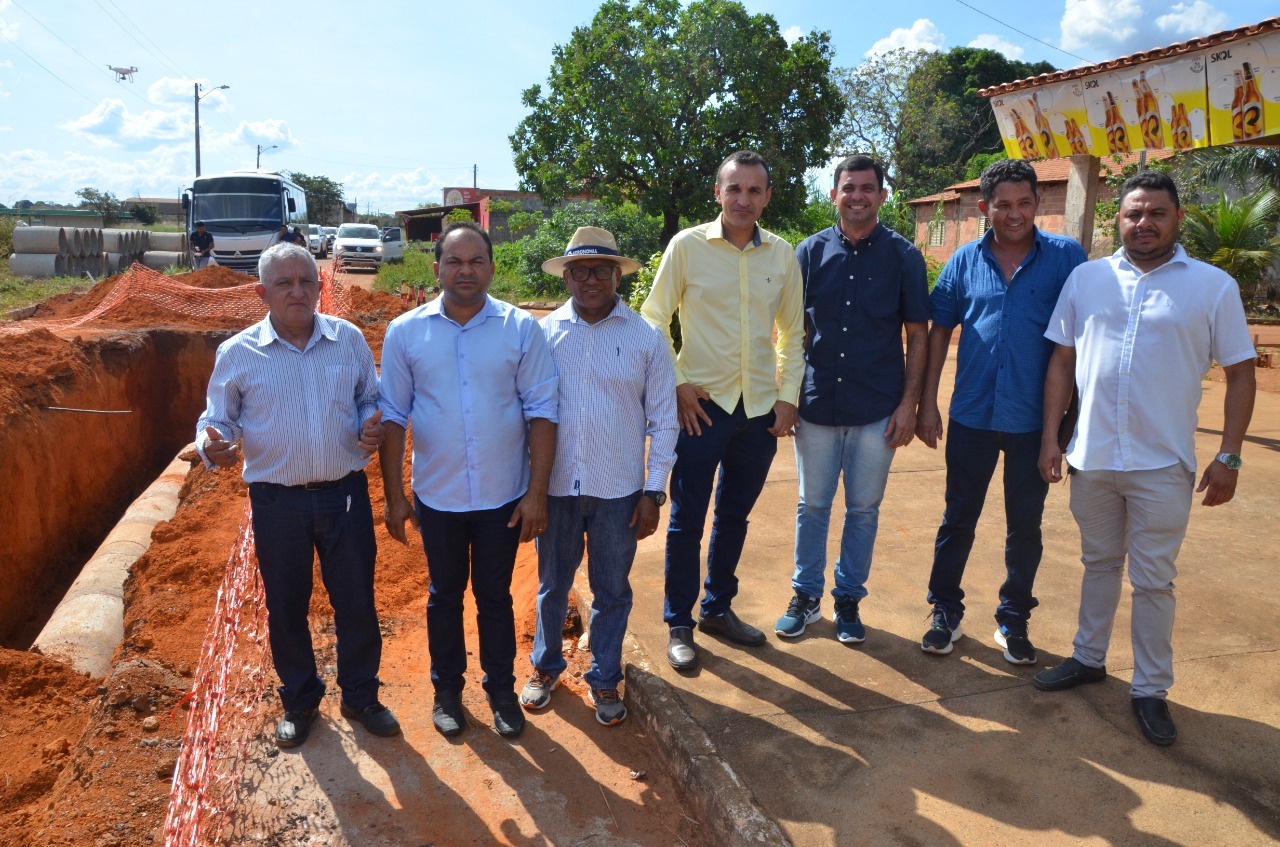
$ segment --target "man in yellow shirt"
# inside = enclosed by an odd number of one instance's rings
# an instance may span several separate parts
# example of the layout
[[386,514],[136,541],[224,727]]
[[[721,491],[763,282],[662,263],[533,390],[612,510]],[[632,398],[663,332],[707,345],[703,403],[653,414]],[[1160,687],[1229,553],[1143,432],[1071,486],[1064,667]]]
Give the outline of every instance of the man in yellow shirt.
[[692,635],[692,608],[699,595],[701,540],[718,468],[719,476],[699,629],[751,647],[765,642],[764,633],[740,620],[730,608],[739,586],[735,573],[745,540],[748,517],[765,481],[780,438],[792,435],[803,374],[803,280],[791,245],[757,224],[772,195],[767,162],[757,152],[738,151],[724,160],[718,171],[713,193],[723,212],[714,221],[679,232],[668,245],[640,314],[663,331],[671,343],[671,317],[679,311],[682,347],[675,357],[678,413],[681,428],[671,480],[671,508],[666,547],[664,619],[670,628],[667,660],[678,670],[692,670],[698,663]]

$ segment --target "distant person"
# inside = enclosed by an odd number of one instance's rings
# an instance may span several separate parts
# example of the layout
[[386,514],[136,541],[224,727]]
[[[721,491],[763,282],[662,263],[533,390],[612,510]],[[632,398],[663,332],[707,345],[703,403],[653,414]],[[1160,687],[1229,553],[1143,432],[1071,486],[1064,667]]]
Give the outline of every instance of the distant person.
[[562,256],[544,262],[545,273],[562,275],[572,300],[541,320],[558,374],[559,412],[555,458],[549,485],[547,532],[538,539],[539,585],[532,674],[521,694],[521,704],[530,711],[546,706],[567,665],[561,647],[570,589],[584,553],[584,534],[592,602],[589,628],[592,662],[585,676],[598,723],[609,726],[622,722],[628,713],[617,688],[622,680],[622,644],[633,599],[629,579],[638,541],[655,533],[679,431],[676,415],[674,370],[663,335],[628,307],[616,292],[622,276],[639,270],[640,262],[620,256],[613,234],[595,227],[578,227]]
[[296,244],[305,248],[308,247],[308,239],[305,233],[301,231],[300,227],[295,226],[292,231],[291,238],[292,243]]
[[[664,621],[669,625],[668,662],[678,670],[692,670],[698,663],[692,632],[692,607],[698,601],[704,524],[714,491],[715,502],[699,628],[745,646],[760,646],[765,633],[741,620],[730,607],[738,589],[736,571],[746,537],[749,516],[767,478],[779,439],[792,435],[803,374],[803,279],[789,243],[757,225],[771,198],[772,186],[767,162],[756,152],[738,151],[725,158],[717,172],[713,193],[722,211],[714,221],[680,231],[667,246],[641,314],[665,333],[676,367],[678,416],[681,426],[671,484],[671,508],[667,535]],[[682,344],[677,356],[672,345],[671,319],[679,311]]]
[[193,258],[193,268],[197,271],[208,266],[214,245],[214,237],[206,230],[205,221],[197,221],[195,225],[195,231],[190,235],[189,240]]
[[1195,493],[1204,492],[1202,506],[1222,505],[1233,498],[1242,464],[1240,454],[1255,400],[1254,350],[1236,280],[1223,271],[1189,257],[1177,240],[1183,216],[1175,183],[1165,174],[1145,170],[1127,180],[1119,192],[1118,230],[1122,246],[1114,255],[1082,265],[1069,278],[1044,333],[1055,345],[1045,385],[1044,426],[1039,464],[1046,485],[1063,479],[1058,429],[1075,384],[1079,390],[1079,419],[1065,454],[1071,470],[1070,507],[1080,529],[1084,570],[1073,654],[1057,667],[1039,672],[1032,681],[1041,690],[1056,691],[1106,679],[1105,661],[1126,567],[1133,592],[1131,633],[1134,663],[1130,696],[1141,733],[1154,744],[1171,745],[1178,735],[1165,698],[1174,680],[1172,638],[1175,610],[1176,561],[1189,521],[1196,467],[1194,444],[1203,376],[1216,360],[1226,376],[1223,430],[1216,457],[1206,466]]
[[287,244],[293,243],[292,239],[292,235],[287,224],[281,223],[273,239],[272,244],[284,243]]
[[[526,722],[515,688],[516,641],[511,583],[518,545],[539,537],[547,528],[547,491],[556,444],[557,376],[543,331],[531,314],[487,296],[494,272],[491,243],[485,230],[470,221],[451,224],[436,242],[434,270],[442,290],[441,296],[395,319],[387,328],[382,353],[381,398],[387,436],[380,455],[386,504],[385,521],[391,537],[406,544],[405,520],[420,529],[430,579],[427,618],[435,729],[445,736],[457,735],[466,727],[461,698],[467,662],[463,623],[464,596],[469,582],[476,602],[480,663],[496,732],[510,739],[520,735]],[[406,496],[402,471],[409,422],[413,432],[412,505]]]
[[273,664],[282,683],[278,690],[285,713],[275,728],[276,744],[292,748],[305,742],[327,687],[317,673],[308,620],[314,558],[318,553],[321,576],[333,607],[337,644],[337,683],[342,691],[340,712],[378,736],[391,736],[401,731],[396,718],[378,699],[382,640],[374,598],[375,536],[365,466],[383,439],[374,359],[359,329],[347,321],[315,312],[321,282],[313,256],[294,245],[275,245],[260,256],[256,291],[270,309],[267,317],[220,345],[207,392],[207,407],[197,424],[196,448],[209,467],[233,468],[244,455],[243,477],[248,485],[257,557],[266,599]]
[[1039,202],[1036,172],[1028,162],[1004,159],[989,166],[981,175],[979,210],[990,222],[984,236],[961,247],[945,265],[932,292],[928,363],[916,434],[933,450],[944,433],[938,404],[939,382],[954,328],[962,327],[945,453],[946,474],[945,511],[937,535],[927,598],[932,607],[932,624],[920,642],[923,652],[947,655],[961,636],[965,593],[960,586],[999,454],[1004,453],[1003,490],[1006,531],[1004,551],[1005,579],[999,590],[994,639],[1009,664],[1034,664],[1038,658],[1027,629],[1031,612],[1038,604],[1032,590],[1043,552],[1041,526],[1047,487],[1037,468],[1041,439],[1044,375],[1053,346],[1043,336],[1048,317],[1069,273],[1088,258],[1077,241],[1042,231],[1034,225]]
[[831,508],[842,475],[845,505],[839,557],[834,567],[834,620],[838,641],[859,644],[866,638],[859,611],[871,565],[879,513],[895,451],[912,441],[925,368],[929,310],[928,280],[923,256],[913,244],[878,222],[878,211],[887,198],[883,167],[869,156],[853,155],[837,164],[831,197],[839,217],[835,225],[804,240],[795,252],[804,280],[806,365],[794,441],[799,483],[791,604],[775,625],[777,635],[794,639],[821,616]]

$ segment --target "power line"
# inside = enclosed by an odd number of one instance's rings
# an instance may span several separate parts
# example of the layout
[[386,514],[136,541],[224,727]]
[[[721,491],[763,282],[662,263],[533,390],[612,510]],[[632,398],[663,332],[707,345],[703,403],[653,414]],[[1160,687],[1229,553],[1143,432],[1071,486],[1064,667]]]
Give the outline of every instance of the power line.
[[105,6],[99,0],[95,0],[96,5],[131,39],[145,51],[175,74],[179,76],[187,76],[182,71],[164,60],[144,44],[117,20]]
[[[122,16],[149,42],[167,59],[169,59],[168,54],[141,29],[113,0],[106,0]],[[177,69],[182,76],[190,78],[191,74],[178,67],[176,62],[173,62],[171,66]]]
[[1014,32],[1051,49],[1078,60],[1087,65],[1095,63],[1093,62],[1033,36],[974,6],[964,0],[954,0],[959,4],[982,15]]

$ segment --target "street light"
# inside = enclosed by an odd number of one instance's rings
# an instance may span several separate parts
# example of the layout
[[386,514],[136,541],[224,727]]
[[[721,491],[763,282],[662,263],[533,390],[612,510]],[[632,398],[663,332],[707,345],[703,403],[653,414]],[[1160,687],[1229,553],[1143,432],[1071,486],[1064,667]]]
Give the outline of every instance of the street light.
[[278,148],[278,145],[272,145],[265,147],[259,144],[257,147],[257,163],[256,167],[260,170],[260,161],[262,152],[266,150],[274,149]]
[[195,168],[197,177],[201,176],[200,149],[200,137],[199,104],[200,100],[205,96],[219,90],[229,89],[229,85],[222,85],[207,92],[201,93],[201,87],[199,83],[193,84],[194,108],[195,130]]

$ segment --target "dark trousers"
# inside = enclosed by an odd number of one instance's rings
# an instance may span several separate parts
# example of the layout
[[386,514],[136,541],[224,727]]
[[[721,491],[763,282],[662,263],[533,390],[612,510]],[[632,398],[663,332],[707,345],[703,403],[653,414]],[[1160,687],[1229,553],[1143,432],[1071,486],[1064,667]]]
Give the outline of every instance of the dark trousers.
[[337,681],[346,704],[359,710],[377,701],[382,643],[374,597],[374,571],[376,548],[367,477],[358,471],[333,488],[311,491],[268,483],[249,484],[257,559],[264,586],[273,663],[282,684],[278,690],[285,711],[306,711],[319,705],[326,686],[318,676],[308,620],[313,584],[313,560],[318,553],[321,576],[333,607],[337,645]]
[[516,553],[519,545],[520,527],[507,528],[518,500],[494,509],[463,512],[439,511],[426,506],[415,496],[415,507],[418,514],[430,580],[427,619],[432,684],[436,691],[462,691],[467,663],[463,623],[464,596],[469,581],[475,599],[484,689],[491,694],[514,690],[514,662],[516,651],[512,595],[510,589]]
[[777,439],[766,430],[774,424],[774,412],[748,419],[741,401],[731,415],[712,402],[702,403],[713,424],[702,424],[702,435],[692,436],[680,431],[670,486],[671,509],[666,543],[664,620],[672,627],[693,626],[692,609],[698,598],[701,567],[701,541],[714,487],[714,518],[709,540],[705,592],[701,605],[702,616],[721,614],[729,609],[739,587],[735,572],[744,545],[750,513],[764,485],[777,448]]
[[1005,553],[1006,578],[999,591],[1000,602],[995,615],[997,622],[1027,621],[1038,602],[1031,593],[1042,554],[1041,521],[1048,488],[1037,468],[1042,432],[1010,433],[967,427],[952,420],[946,442],[945,457],[947,469],[944,518],[936,537],[935,554],[929,585],[928,602],[944,606],[950,613],[963,617],[964,607],[961,583],[990,482],[1000,453],[1004,453],[1003,485],[1007,530]]

